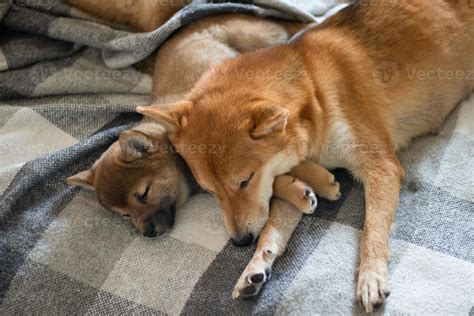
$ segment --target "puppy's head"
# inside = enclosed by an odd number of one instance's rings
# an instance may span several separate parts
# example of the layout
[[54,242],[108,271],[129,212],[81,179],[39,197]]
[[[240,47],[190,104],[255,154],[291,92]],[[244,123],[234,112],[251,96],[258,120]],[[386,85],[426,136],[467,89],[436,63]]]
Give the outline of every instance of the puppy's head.
[[[187,98],[189,101],[164,107],[160,106],[139,107],[137,111],[157,120],[168,129],[170,139],[182,157],[186,160],[199,184],[217,198],[223,210],[226,227],[236,245],[247,245],[258,236],[269,217],[269,201],[273,193],[272,187],[275,176],[286,173],[305,158],[295,144],[296,134],[291,125],[295,126],[299,114],[292,116],[285,105],[292,102],[304,102],[304,96],[294,95],[291,86],[297,84],[296,80],[292,83],[272,82],[271,77],[242,82],[237,76],[245,70],[232,66],[238,63],[238,58],[220,69],[209,74],[204,78]],[[242,67],[259,67],[257,62]]]
[[140,124],[131,130],[122,132],[118,142],[114,143],[95,163],[91,169],[80,173],[67,179],[68,184],[94,189],[100,202],[107,208],[128,219],[140,233],[150,238],[160,236],[173,226],[176,208],[183,204],[189,196],[189,189],[186,176],[181,170],[180,162],[178,156],[174,154],[163,127],[157,124]]

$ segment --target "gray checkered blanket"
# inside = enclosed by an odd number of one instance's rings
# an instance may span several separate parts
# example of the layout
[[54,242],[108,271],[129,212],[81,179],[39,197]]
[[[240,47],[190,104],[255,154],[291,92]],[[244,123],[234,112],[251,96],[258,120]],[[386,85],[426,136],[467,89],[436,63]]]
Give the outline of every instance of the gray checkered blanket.
[[[135,34],[94,23],[90,17],[55,0],[0,0],[0,314],[207,314],[357,314],[363,312],[354,301],[354,276],[364,215],[363,189],[343,169],[335,172],[343,187],[343,198],[334,204],[322,201],[316,214],[304,217],[289,244],[287,253],[275,264],[271,279],[260,296],[252,300],[230,300],[233,287],[255,249],[240,249],[230,245],[216,202],[207,195],[196,195],[177,215],[176,227],[167,238],[151,241],[141,237],[126,223],[101,207],[93,192],[67,187],[65,178],[87,168],[117,137],[119,133],[141,118],[132,112],[136,105],[146,104],[150,97],[151,77],[130,66],[148,56],[175,30],[204,16],[226,12],[244,12],[293,20],[309,21],[330,13],[334,1],[255,0],[230,3],[223,1],[195,1],[154,32]],[[457,107],[438,135],[419,138],[399,156],[407,172],[390,244],[391,254],[390,271],[392,294],[381,314],[465,315],[473,312],[474,298],[474,97]]]

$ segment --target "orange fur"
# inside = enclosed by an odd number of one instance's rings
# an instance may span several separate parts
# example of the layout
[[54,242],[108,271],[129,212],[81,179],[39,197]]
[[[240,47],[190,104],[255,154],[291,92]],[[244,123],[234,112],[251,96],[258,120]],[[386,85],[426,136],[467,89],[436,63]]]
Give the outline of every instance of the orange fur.
[[[186,97],[187,101],[165,109],[159,106],[141,107],[136,110],[168,125],[170,139],[190,166],[198,182],[214,194],[222,205],[229,233],[235,237],[250,233],[258,234],[269,217],[268,203],[274,178],[289,171],[307,158],[317,161],[326,167],[345,167],[364,183],[366,198],[366,217],[363,237],[361,241],[357,296],[369,313],[373,306],[383,302],[388,292],[388,238],[404,173],[395,153],[414,137],[428,133],[441,124],[456,104],[469,95],[474,86],[472,75],[474,68],[474,15],[455,0],[398,0],[389,5],[384,1],[351,5],[321,25],[313,28],[291,43],[247,53],[224,63],[203,77]],[[226,150],[221,153],[195,153],[187,150],[189,144],[219,145]],[[438,75],[426,81],[412,75],[429,73],[439,70]],[[446,80],[439,73],[453,73],[465,74]],[[244,190],[239,185],[253,174],[252,180]]]

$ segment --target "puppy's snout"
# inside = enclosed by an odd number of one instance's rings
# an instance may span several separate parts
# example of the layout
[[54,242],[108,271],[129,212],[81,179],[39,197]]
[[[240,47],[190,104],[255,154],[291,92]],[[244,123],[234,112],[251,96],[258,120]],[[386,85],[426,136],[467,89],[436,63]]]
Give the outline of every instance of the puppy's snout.
[[254,238],[253,234],[249,233],[239,240],[232,238],[231,241],[235,246],[240,247],[244,247],[248,246],[252,244]]
[[153,238],[157,236],[158,234],[155,228],[155,225],[150,224],[147,228],[143,233],[144,236],[149,238]]

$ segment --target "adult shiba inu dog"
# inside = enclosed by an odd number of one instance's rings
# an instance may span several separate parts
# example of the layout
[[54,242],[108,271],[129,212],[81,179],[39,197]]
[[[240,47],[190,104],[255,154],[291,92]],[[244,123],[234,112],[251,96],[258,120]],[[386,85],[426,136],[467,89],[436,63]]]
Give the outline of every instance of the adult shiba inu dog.
[[[395,1],[366,1],[351,5],[322,24],[307,31],[291,43],[247,53],[222,64],[199,81],[183,102],[166,106],[139,107],[138,112],[148,115],[166,126],[171,141],[189,165],[199,184],[214,194],[223,208],[227,230],[234,239],[251,234],[256,237],[263,226],[254,223],[263,223],[269,216],[268,203],[275,177],[291,170],[300,171],[299,163],[307,158],[329,168],[346,167],[364,184],[366,206],[364,230],[360,245],[360,261],[356,294],[369,313],[389,295],[387,263],[389,258],[388,243],[389,233],[397,206],[404,173],[395,152],[409,143],[412,138],[434,131],[457,104],[471,93],[474,83],[471,74],[474,69],[474,12],[464,0],[399,0]],[[216,144],[226,149],[221,154],[195,153],[183,150],[190,144]],[[409,75],[415,73],[430,73],[434,71],[453,74],[449,77],[432,76],[426,81]]]
[[[141,234],[151,238],[162,235],[174,225],[175,211],[186,202],[191,195],[200,191],[186,164],[174,151],[162,126],[150,123],[144,123],[122,133],[117,141],[88,169],[69,178],[67,183],[95,190],[99,200],[105,207],[128,219]],[[296,32],[308,25],[302,24],[291,24],[239,14],[233,14],[206,18],[196,22],[180,31],[166,42],[156,54],[153,99],[158,101],[181,100],[202,74],[219,61],[234,57],[240,52],[285,42]],[[303,213],[312,213],[316,206],[316,197],[310,187],[298,179],[307,179],[309,184],[321,196],[334,201],[340,197],[339,185],[332,174],[320,166],[305,161],[301,167],[311,171],[293,176],[279,176],[274,183],[273,195],[280,198],[273,199],[270,218],[266,221],[255,254],[239,280],[233,294],[234,297],[256,295],[266,281],[275,258],[282,254],[291,235]],[[146,6],[149,10],[123,11],[120,0],[114,5],[115,1],[70,0],[69,2],[90,13],[113,21],[130,25],[140,31],[153,30],[163,23],[163,19],[150,20],[154,10],[160,10],[160,2],[154,2],[156,6]],[[221,148],[212,145],[208,147],[187,148],[193,151],[220,152]],[[253,235],[232,241],[239,246],[253,242]],[[130,3],[132,8],[139,9],[138,2],[144,5],[152,2],[138,0]],[[164,8],[162,12],[157,12],[156,16],[171,14],[170,8]]]

